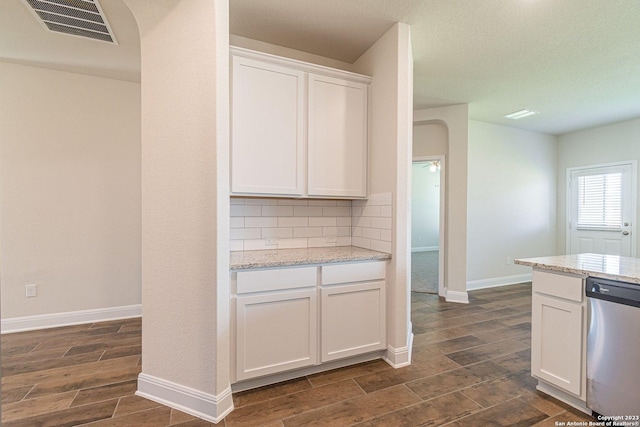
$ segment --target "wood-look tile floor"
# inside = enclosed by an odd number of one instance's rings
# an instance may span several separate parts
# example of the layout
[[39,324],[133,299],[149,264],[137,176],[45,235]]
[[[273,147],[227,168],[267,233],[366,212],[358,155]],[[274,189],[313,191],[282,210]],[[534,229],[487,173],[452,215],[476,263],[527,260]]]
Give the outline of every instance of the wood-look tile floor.
[[[434,295],[416,293],[412,295],[412,318],[415,336],[412,366],[395,370],[382,361],[374,361],[240,393],[234,395],[235,410],[219,425],[228,426],[393,426],[555,426],[557,421],[589,421],[593,419],[535,390],[535,383],[530,376],[531,292],[530,283],[470,292],[470,305],[446,303]],[[6,427],[27,426],[174,426],[193,427],[214,425],[134,395],[141,354],[140,319],[125,320],[2,335],[2,425]]]

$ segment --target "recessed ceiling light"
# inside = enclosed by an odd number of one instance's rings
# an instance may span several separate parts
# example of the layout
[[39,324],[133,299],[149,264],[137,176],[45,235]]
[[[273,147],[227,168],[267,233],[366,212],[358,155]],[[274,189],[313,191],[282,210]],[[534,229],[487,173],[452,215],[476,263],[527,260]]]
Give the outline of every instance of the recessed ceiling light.
[[524,109],[502,116],[509,119],[516,120],[533,115],[539,114],[539,112]]

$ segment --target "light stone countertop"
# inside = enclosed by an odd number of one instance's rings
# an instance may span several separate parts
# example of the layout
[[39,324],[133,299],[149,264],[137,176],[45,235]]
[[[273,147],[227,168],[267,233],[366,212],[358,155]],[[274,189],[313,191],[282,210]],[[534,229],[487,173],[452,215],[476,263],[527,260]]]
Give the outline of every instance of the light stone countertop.
[[392,258],[390,254],[352,246],[340,246],[338,247],[284,249],[241,251],[234,251],[230,252],[230,269],[233,270],[274,267],[310,264],[321,264],[337,262],[362,261],[371,260],[384,260]]
[[623,281],[640,284],[640,258],[623,257],[611,255],[605,255],[589,253],[584,254],[566,255],[521,259],[516,259],[514,262],[519,265],[530,266],[534,268],[567,273],[580,274],[607,279]]

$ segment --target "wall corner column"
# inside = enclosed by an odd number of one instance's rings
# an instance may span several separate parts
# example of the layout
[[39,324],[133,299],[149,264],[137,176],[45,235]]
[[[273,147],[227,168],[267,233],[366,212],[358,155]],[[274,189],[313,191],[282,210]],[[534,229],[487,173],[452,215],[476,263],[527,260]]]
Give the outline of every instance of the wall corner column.
[[143,316],[142,339],[142,371],[138,380],[138,395],[191,414],[208,421],[218,422],[233,409],[229,376],[229,270],[228,223],[229,219],[228,160],[229,145],[228,0],[166,0],[160,1],[124,0],[136,19],[141,37],[142,169],[142,294]]

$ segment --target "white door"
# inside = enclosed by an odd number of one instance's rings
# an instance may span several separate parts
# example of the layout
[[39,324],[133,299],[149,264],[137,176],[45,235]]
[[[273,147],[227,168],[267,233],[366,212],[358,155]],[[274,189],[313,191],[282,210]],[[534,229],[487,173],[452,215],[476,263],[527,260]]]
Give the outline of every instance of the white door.
[[317,362],[317,290],[313,289],[289,292],[257,294],[237,297],[237,311],[236,326],[237,346],[236,363],[238,381],[312,365]]
[[385,281],[380,281],[347,285],[342,285],[323,287],[321,291],[321,361],[325,362],[378,350],[384,349],[386,328],[385,315]]
[[630,163],[607,165],[595,167],[570,169],[568,173],[569,193],[568,254],[585,253],[595,253],[630,257],[635,255],[633,244],[634,214],[635,210],[633,193],[635,169],[635,164]]
[[309,74],[308,98],[309,100],[308,115],[308,192],[309,196],[367,197],[367,96],[368,86],[365,84],[317,75]]
[[583,306],[578,303],[544,295],[534,292],[532,296],[532,350],[531,363],[533,375],[574,394],[580,397],[582,390],[582,340]]
[[231,194],[261,194],[299,196],[303,194],[304,184],[304,73],[299,71],[247,58],[233,56],[232,66],[232,107],[231,134]]

